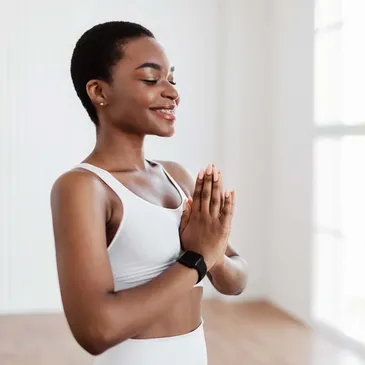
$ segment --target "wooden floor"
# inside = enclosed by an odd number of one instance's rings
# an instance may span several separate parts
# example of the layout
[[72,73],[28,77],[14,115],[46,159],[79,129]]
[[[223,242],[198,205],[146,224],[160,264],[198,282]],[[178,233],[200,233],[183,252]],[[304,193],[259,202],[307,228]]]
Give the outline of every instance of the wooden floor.
[[[204,325],[208,349],[209,365],[231,365],[235,364],[252,365],[364,365],[365,361],[357,358],[348,351],[338,347],[306,328],[275,308],[266,303],[227,304],[216,301],[204,301],[203,306]],[[92,357],[83,351],[73,339],[69,331],[63,315],[45,315],[31,316],[0,316],[0,365],[91,365]]]

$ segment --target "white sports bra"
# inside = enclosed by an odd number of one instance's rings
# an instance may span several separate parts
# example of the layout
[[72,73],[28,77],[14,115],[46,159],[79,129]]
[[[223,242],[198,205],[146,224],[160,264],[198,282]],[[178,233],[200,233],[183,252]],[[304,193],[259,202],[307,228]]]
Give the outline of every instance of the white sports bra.
[[[179,228],[184,202],[188,197],[161,164],[151,161],[161,167],[169,180],[179,192],[181,199],[181,204],[175,209],[165,208],[154,204],[143,199],[128,189],[121,183],[108,171],[87,163],[82,163],[76,166],[93,172],[114,191],[123,204],[123,217],[108,249],[108,253],[114,280],[114,290],[117,291],[138,286],[149,281],[163,272],[176,261],[182,252],[180,243]],[[202,281],[194,286],[204,286]]]

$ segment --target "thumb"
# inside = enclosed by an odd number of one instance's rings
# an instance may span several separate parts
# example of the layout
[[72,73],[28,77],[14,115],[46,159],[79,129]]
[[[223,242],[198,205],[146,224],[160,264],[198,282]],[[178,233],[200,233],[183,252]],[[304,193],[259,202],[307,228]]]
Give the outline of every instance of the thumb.
[[188,200],[185,200],[184,203],[184,208],[181,219],[180,228],[180,233],[184,232],[183,231],[186,227],[189,221],[191,212],[191,205],[190,205]]

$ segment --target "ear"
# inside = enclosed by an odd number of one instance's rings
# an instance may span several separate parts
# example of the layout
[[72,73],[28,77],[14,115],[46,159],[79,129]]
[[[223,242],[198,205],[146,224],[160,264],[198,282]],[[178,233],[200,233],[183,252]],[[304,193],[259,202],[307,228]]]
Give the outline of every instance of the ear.
[[89,80],[86,85],[86,90],[89,97],[95,107],[100,106],[105,106],[107,105],[106,86],[107,88],[106,83],[100,80],[92,79],[94,80]]

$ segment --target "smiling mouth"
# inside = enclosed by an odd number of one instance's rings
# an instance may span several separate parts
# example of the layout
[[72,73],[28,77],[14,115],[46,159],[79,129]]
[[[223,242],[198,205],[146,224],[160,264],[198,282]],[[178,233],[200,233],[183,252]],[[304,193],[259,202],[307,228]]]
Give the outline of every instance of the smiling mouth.
[[159,116],[167,120],[175,120],[176,118],[175,113],[175,109],[169,109],[162,108],[158,109],[150,109],[154,112]]

